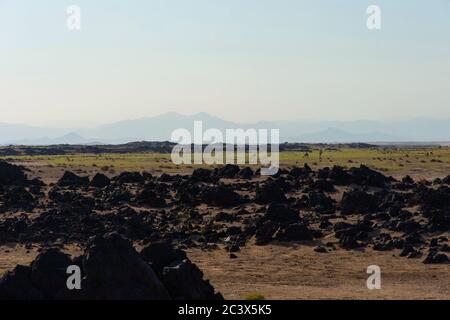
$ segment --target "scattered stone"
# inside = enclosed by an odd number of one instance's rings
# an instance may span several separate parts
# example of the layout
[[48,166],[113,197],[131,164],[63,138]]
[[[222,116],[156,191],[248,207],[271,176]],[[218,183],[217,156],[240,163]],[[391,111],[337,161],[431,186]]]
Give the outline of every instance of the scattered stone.
[[423,263],[428,264],[446,264],[450,263],[450,260],[446,254],[430,251],[428,255],[423,262]]
[[321,246],[316,246],[314,249],[315,252],[322,253],[328,253],[328,251],[325,247]]

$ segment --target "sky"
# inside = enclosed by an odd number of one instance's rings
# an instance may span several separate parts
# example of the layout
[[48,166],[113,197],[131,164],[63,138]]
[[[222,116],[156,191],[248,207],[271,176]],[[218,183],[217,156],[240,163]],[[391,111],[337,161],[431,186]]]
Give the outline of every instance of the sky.
[[[156,115],[171,111],[187,114],[206,112],[224,119],[240,122],[252,122],[260,120],[311,120],[408,119],[417,117],[450,118],[450,0],[357,0],[70,0],[0,0],[0,122],[63,126],[86,126]],[[81,10],[81,31],[69,31],[66,25],[68,5],[78,5]],[[374,4],[381,7],[381,30],[367,30],[367,7]]]

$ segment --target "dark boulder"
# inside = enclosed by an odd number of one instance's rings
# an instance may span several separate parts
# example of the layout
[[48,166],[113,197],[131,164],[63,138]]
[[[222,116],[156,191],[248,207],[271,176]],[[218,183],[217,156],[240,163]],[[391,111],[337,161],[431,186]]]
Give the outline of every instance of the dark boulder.
[[450,185],[450,175],[446,176],[446,177],[442,179],[442,183],[445,184]]
[[354,190],[352,191],[344,192],[341,202],[341,214],[364,214],[371,213],[377,210],[379,206],[378,200],[375,196],[359,190]]
[[231,164],[224,165],[226,166],[217,169],[216,176],[222,178],[227,178],[231,179],[236,177],[240,170],[239,166]]
[[326,247],[322,246],[316,246],[314,249],[315,252],[322,253],[328,253],[328,249],[327,251]]
[[264,219],[272,221],[278,223],[293,223],[301,221],[298,210],[293,208],[287,204],[283,203],[272,203],[267,207]]
[[14,242],[18,242],[20,237],[29,230],[29,226],[31,222],[26,215],[23,215],[19,217],[8,218],[1,222],[0,223],[0,243]]
[[164,300],[170,298],[169,294],[149,264],[142,259],[140,255],[136,252],[131,243],[117,234],[109,234],[104,237],[98,236],[92,240],[91,244],[83,261],[83,268],[85,276],[82,283],[82,293],[84,298],[91,299],[98,299],[127,300],[131,299],[144,300]]
[[351,182],[362,186],[368,186],[384,188],[388,185],[387,184],[393,181],[393,178],[387,177],[380,173],[376,171],[371,169],[364,165],[362,165],[358,168],[350,168],[349,173],[352,177]]
[[97,173],[92,179],[90,183],[90,186],[96,188],[103,188],[110,185],[110,179],[105,175],[101,173]]
[[[111,233],[104,236],[97,236],[91,239],[85,254],[72,260],[65,254],[56,249],[48,249],[41,253],[32,263],[30,267],[18,266],[11,272],[6,273],[0,280],[0,299],[55,299],[126,300],[130,299],[139,300],[200,299],[218,299],[222,298],[220,294],[216,294],[209,282],[204,280],[202,272],[186,258],[186,254],[182,251],[175,249],[166,243],[162,243],[149,245],[138,255],[131,242],[123,238],[118,233]],[[68,290],[67,285],[67,268],[72,265],[76,265],[80,267],[82,273],[81,290]],[[151,266],[158,270],[156,274]]]
[[446,186],[442,186],[435,190],[427,187],[421,186],[415,193],[411,203],[416,204],[420,204],[423,210],[438,209],[445,209],[450,207],[450,188]]
[[312,231],[308,229],[308,227],[300,223],[295,223],[287,226],[283,228],[279,231],[277,235],[277,239],[281,241],[306,241],[314,239]]
[[311,192],[308,194],[307,201],[307,206],[315,210],[320,213],[325,214],[331,214],[335,212],[336,206],[336,201],[332,199],[332,198],[321,192]]
[[263,223],[257,228],[255,236],[255,244],[258,245],[263,245],[268,243],[272,241],[274,235],[277,231],[279,227],[278,224],[275,223],[271,221],[266,221]]
[[52,299],[67,299],[71,296],[66,283],[68,276],[66,272],[68,267],[73,264],[70,258],[65,254],[56,249],[47,249],[40,253],[32,263],[30,267],[18,265],[13,271],[5,274],[0,281],[0,299],[29,300]]
[[163,197],[158,195],[154,190],[153,186],[151,185],[147,185],[149,186],[145,186],[143,190],[136,196],[136,202],[141,205],[145,205],[157,208],[161,208],[166,206],[167,205],[166,201]]
[[253,170],[249,167],[245,167],[239,171],[238,176],[243,179],[250,180],[254,175],[254,174]]
[[22,167],[11,164],[4,161],[0,160],[0,185],[23,185],[27,182],[27,178]]
[[202,271],[193,263],[186,259],[181,261],[176,261],[168,266],[164,267],[161,279],[169,292],[172,299],[177,300],[223,300],[222,296],[218,293],[216,294],[213,286],[209,282],[208,280],[204,280]]
[[415,183],[413,179],[412,180],[411,176],[408,175],[402,178],[402,182],[403,184],[414,185]]
[[334,227],[336,236],[339,240],[342,247],[348,249],[353,249],[358,248],[366,244],[359,241],[365,241],[368,237],[368,233],[373,230],[372,225],[369,221],[360,221],[354,225],[348,224],[344,222],[336,223]]
[[125,235],[129,239],[135,240],[139,239],[143,239],[148,237],[152,235],[154,231],[150,223],[142,218],[143,217],[137,214],[136,215],[132,215],[126,218],[126,220],[122,223],[122,227],[119,229],[120,233]]
[[415,232],[415,233],[406,234],[404,238],[404,246],[410,245],[415,246],[419,246],[423,244],[425,242],[423,238],[419,233]]
[[187,257],[185,252],[181,250],[175,248],[168,242],[160,241],[162,242],[157,242],[151,243],[147,245],[141,250],[140,255],[146,262],[150,263],[154,271],[158,274],[162,274],[163,268],[171,264],[172,262],[185,260]]
[[69,256],[54,248],[52,248],[44,251],[38,255],[31,265],[31,279],[33,283],[43,294],[45,299],[51,299],[65,296],[68,290],[66,284],[67,276],[66,271],[69,266],[73,264]]
[[0,300],[40,300],[44,298],[43,293],[35,287],[31,280],[31,268],[28,266],[17,265],[12,272],[10,271],[3,275],[3,276],[0,280]]
[[255,202],[261,204],[267,204],[273,202],[284,202],[287,200],[286,199],[283,188],[275,181],[271,182],[267,182],[264,186],[260,187],[257,188],[256,193]]
[[363,246],[357,239],[354,235],[348,234],[344,234],[340,237],[339,242],[340,244],[343,248],[348,249],[355,249],[360,247]]
[[35,197],[22,186],[9,186],[3,193],[0,197],[0,212],[4,212],[8,211],[17,210],[32,211],[35,205]]
[[336,190],[333,183],[329,180],[323,179],[317,179],[312,183],[310,184],[310,188],[314,190],[316,190],[320,192],[325,192],[332,193],[336,191]]
[[123,172],[118,176],[114,178],[115,181],[120,184],[127,183],[143,183],[145,182],[145,178],[141,173],[137,172],[129,172],[125,171],[127,172]]
[[410,233],[417,232],[421,227],[420,223],[419,223],[415,221],[399,221],[396,227],[396,231],[401,231],[406,233]]
[[437,251],[430,251],[429,253],[423,262],[425,264],[449,264],[450,262],[450,260],[446,254],[435,252]]
[[209,187],[202,191],[201,196],[202,199],[205,203],[222,207],[231,207],[236,206],[243,203],[243,198],[236,192],[229,187],[223,185],[217,186]]
[[406,244],[400,254],[401,257],[413,258],[417,258],[421,255],[420,251],[415,248],[414,247],[414,246],[408,244],[407,246]]
[[89,178],[87,177],[82,177],[77,175],[70,171],[66,171],[62,177],[61,177],[57,183],[58,186],[63,187],[79,187],[88,186],[89,184]]
[[217,179],[214,175],[212,170],[207,169],[203,168],[198,168],[194,170],[191,176],[191,180],[195,181],[196,182],[215,182]]
[[328,175],[328,178],[334,183],[332,184],[343,186],[348,185],[352,183],[352,176],[343,168],[339,166],[334,166],[331,170]]
[[377,251],[387,251],[392,250],[395,248],[394,243],[391,236],[389,234],[383,233],[384,234],[380,234],[376,239],[374,243],[373,249]]
[[450,210],[448,209],[444,210],[436,209],[437,210],[433,210],[427,211],[426,216],[428,217],[429,221],[427,227],[430,232],[443,231],[443,232],[448,231],[450,230]]
[[[178,178],[178,176],[174,175],[170,175],[166,173],[163,173],[158,179],[159,182],[173,182],[177,180]],[[146,178],[148,180],[152,180],[147,178]]]
[[327,229],[333,226],[333,224],[326,218],[322,218],[320,222],[319,227],[321,229]]
[[198,203],[197,202],[195,195],[195,191],[199,191],[193,189],[188,186],[184,187],[184,186],[179,188],[176,192],[176,196],[175,198],[182,203],[187,205],[194,206]]
[[306,164],[305,165],[303,168],[296,167],[292,168],[289,172],[289,175],[295,178],[299,178],[304,179],[308,178],[309,176],[312,172],[311,168]]

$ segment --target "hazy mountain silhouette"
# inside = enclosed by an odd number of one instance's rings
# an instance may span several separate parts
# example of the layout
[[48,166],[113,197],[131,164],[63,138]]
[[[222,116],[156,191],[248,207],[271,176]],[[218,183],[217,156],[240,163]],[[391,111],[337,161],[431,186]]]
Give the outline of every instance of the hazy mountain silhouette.
[[173,112],[169,112],[162,115],[118,122],[86,129],[38,127],[18,124],[0,124],[0,144],[22,144],[26,145],[59,144],[82,144],[101,143],[110,144],[144,140],[151,141],[168,141],[174,129],[183,128],[193,132],[194,120],[203,121],[204,130],[211,128],[217,128],[223,132],[227,129],[247,129],[251,128],[262,129],[280,129],[281,141],[298,142],[402,142],[415,141],[419,142],[438,141],[450,141],[450,119],[433,119],[421,118],[410,120],[390,121],[261,121],[254,123],[238,123],[221,119],[205,113],[200,113],[193,115],[183,115]]
[[350,133],[339,129],[333,128],[328,128],[326,130],[314,133],[304,134],[300,136],[288,138],[288,142],[297,142],[299,141],[307,143],[336,143],[359,142],[371,142],[394,141],[402,141],[399,137],[378,132],[372,132],[356,134]]
[[13,141],[12,144],[19,145],[47,145],[68,144],[78,144],[91,145],[102,144],[105,142],[90,140],[92,139],[87,139],[83,137],[78,134],[72,132],[59,137],[54,138],[44,137],[36,139],[28,139]]

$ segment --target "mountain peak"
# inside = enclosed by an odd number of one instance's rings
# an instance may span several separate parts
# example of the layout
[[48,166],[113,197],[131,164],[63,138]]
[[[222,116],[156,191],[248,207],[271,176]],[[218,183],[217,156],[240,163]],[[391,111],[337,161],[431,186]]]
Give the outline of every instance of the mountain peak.
[[37,127],[26,126],[22,125],[0,124],[0,144],[57,144],[61,143],[70,144],[85,144],[94,141],[114,144],[140,140],[151,141],[168,141],[175,129],[184,128],[191,131],[195,128],[193,124],[195,120],[203,121],[203,129],[215,128],[224,132],[228,129],[251,129],[280,129],[280,140],[292,142],[374,142],[429,141],[450,141],[450,119],[418,120],[400,120],[387,122],[377,121],[263,121],[253,124],[228,121],[205,112],[201,112],[190,115],[185,115],[175,112],[167,112],[157,116],[122,121],[90,128],[85,128],[76,130],[72,129]]
[[196,117],[204,117],[213,118],[217,118],[205,112],[200,112],[198,113],[197,113],[191,116]]
[[66,134],[61,137],[61,138],[68,139],[73,139],[71,138],[78,139],[84,139],[83,137],[78,134],[74,132],[70,132]]
[[156,116],[154,117],[170,117],[174,116],[178,117],[183,116],[183,115],[177,112],[173,111],[169,111],[167,112],[166,112]]

